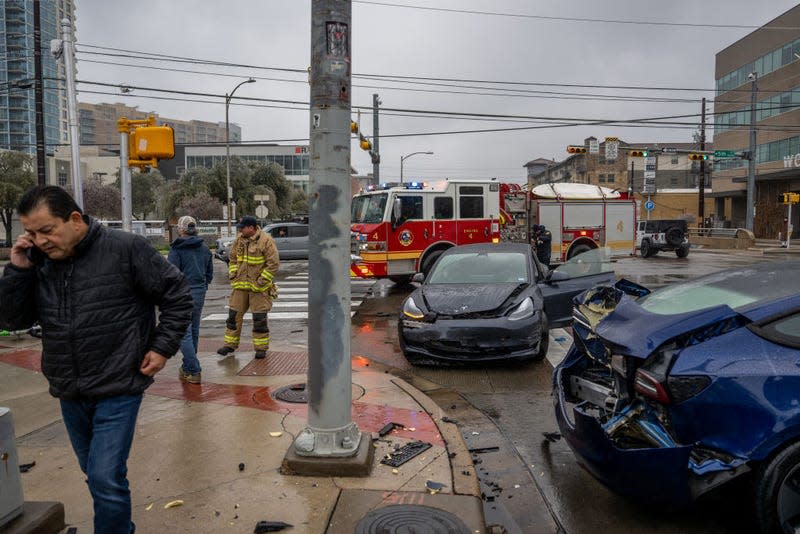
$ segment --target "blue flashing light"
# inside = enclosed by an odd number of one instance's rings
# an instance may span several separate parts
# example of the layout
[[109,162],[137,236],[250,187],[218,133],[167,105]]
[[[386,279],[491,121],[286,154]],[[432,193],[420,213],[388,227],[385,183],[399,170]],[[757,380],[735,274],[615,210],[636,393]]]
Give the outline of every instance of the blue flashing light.
[[415,181],[413,182],[408,183],[407,188],[410,189],[421,189],[423,188],[423,184]]
[[386,183],[382,183],[380,187],[385,190],[390,188],[391,187],[390,184]]

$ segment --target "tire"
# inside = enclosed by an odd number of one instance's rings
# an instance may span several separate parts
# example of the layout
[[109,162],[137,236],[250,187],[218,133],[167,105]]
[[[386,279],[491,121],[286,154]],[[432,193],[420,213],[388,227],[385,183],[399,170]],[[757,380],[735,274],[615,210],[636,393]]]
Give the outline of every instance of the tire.
[[760,532],[778,533],[783,532],[795,532],[794,528],[800,528],[800,499],[795,498],[800,495],[800,443],[794,443],[783,450],[759,469],[754,479],[755,487],[755,501],[756,515]]
[[645,239],[641,241],[640,249],[640,253],[642,258],[646,258],[652,255],[652,248],[649,239]]
[[680,227],[674,226],[667,229],[665,233],[665,239],[668,245],[675,247],[680,246],[683,242],[685,237],[683,231]]
[[584,244],[579,244],[570,249],[569,253],[567,258],[568,260],[578,255],[588,251],[592,250],[592,247]]
[[690,249],[688,245],[684,244],[679,247],[675,250],[676,256],[679,258],[685,258],[687,257],[689,253],[689,249]]
[[542,333],[539,345],[539,349],[535,356],[530,361],[538,362],[542,361],[546,358],[549,347],[549,325],[548,320],[546,314],[542,312],[543,323],[544,327]]
[[443,251],[438,249],[437,251],[431,252],[424,260],[421,265],[421,270],[424,275],[427,278],[430,271],[438,258],[442,255]]

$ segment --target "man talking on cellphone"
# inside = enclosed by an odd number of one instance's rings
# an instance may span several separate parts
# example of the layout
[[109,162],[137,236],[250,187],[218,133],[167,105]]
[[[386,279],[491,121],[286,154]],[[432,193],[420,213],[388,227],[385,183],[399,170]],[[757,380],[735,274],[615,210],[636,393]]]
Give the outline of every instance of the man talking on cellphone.
[[127,475],[127,463],[143,393],[178,348],[192,317],[193,304],[189,286],[182,274],[141,236],[107,228],[84,214],[67,191],[55,186],[35,186],[24,193],[16,209],[25,232],[11,248],[11,257],[0,281],[0,328],[26,329],[38,321],[42,328],[42,371],[49,382],[49,392],[60,400],[62,416],[80,467],[86,475],[94,506],[94,533],[99,534],[130,534],[136,530],[131,518],[131,499]]

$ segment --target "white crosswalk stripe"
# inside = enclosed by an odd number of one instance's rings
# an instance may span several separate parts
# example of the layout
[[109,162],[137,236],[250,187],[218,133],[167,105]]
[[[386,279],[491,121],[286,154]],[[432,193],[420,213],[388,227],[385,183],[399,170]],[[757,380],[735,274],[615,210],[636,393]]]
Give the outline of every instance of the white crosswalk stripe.
[[[299,320],[308,319],[308,304],[309,282],[307,273],[298,273],[281,280],[277,280],[278,291],[279,295],[277,300],[273,302],[272,309],[269,313],[269,320]],[[351,318],[356,312],[352,310],[360,305],[364,296],[368,293],[375,280],[357,279],[351,279]],[[211,313],[201,318],[203,322],[224,322],[227,318],[227,313]],[[252,314],[248,313],[244,316],[244,321],[252,321]]]

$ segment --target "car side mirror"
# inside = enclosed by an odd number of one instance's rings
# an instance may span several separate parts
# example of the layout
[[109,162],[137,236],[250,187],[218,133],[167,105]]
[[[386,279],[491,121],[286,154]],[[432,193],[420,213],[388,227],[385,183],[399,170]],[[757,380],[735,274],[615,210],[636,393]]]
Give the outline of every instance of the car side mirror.
[[420,272],[419,273],[415,273],[412,277],[411,281],[414,282],[419,283],[423,283],[425,279],[425,274]]
[[569,280],[571,278],[569,274],[565,272],[556,270],[552,270],[548,272],[545,281],[549,283]]
[[396,228],[399,224],[400,219],[402,214],[402,203],[401,199],[396,197],[393,201],[392,208],[391,222],[393,228]]

